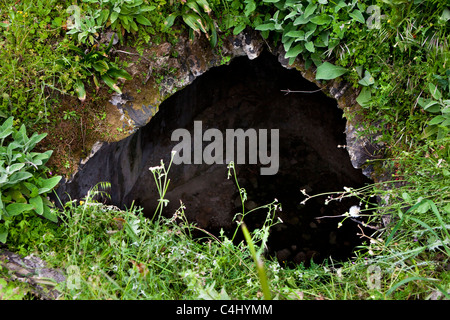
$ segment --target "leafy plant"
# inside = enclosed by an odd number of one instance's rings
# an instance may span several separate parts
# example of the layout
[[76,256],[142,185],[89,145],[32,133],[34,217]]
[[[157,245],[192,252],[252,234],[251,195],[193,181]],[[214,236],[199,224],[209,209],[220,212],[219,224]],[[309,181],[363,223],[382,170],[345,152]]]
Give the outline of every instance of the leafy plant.
[[22,300],[22,299],[27,292],[19,286],[18,286],[14,283],[13,282],[9,283],[4,279],[0,279],[0,300]]
[[67,28],[69,30],[66,34],[77,34],[77,38],[79,43],[84,43],[89,39],[90,44],[94,46],[94,36],[97,37],[99,36],[99,30],[102,29],[104,21],[104,15],[101,14],[101,11],[95,11],[89,10],[89,14],[82,17],[80,7],[76,5],[71,5],[67,10],[68,13],[73,13],[71,17],[68,21]]
[[[13,124],[13,117],[9,117],[0,127],[0,221],[4,221],[0,224],[0,242],[5,243],[8,235],[8,229],[13,217],[20,215],[26,212],[31,212],[55,222],[58,220],[55,215],[50,209],[53,205],[46,196],[59,182],[62,176],[55,176],[48,179],[45,174],[46,169],[45,164],[51,156],[52,151],[48,151],[41,153],[31,151],[47,134],[39,134],[35,133],[30,137],[27,136],[25,125],[22,125],[19,130],[14,129]],[[7,145],[3,145],[8,138],[10,141]]]
[[[439,139],[445,137],[450,130],[450,99],[445,99],[443,94],[435,84],[429,83],[428,88],[430,94],[433,99],[419,98],[417,103],[426,111],[431,113],[438,114],[430,120],[428,121],[427,126],[424,131],[423,136],[425,138],[436,135],[436,138]],[[448,73],[450,74],[450,70]]]
[[180,16],[189,27],[189,31],[191,39],[194,39],[195,33],[199,34],[204,33],[213,47],[217,45],[217,31],[212,17],[211,16],[212,9],[207,0],[187,0],[176,4],[174,12],[167,16],[165,22],[165,30],[166,30],[173,26],[176,18]]
[[[317,66],[321,65],[323,60],[328,56],[344,37],[347,29],[357,23],[365,24],[365,19],[363,15],[365,5],[356,1],[352,1],[348,3],[344,1],[330,2],[326,0],[311,0],[303,1],[281,0],[264,0],[264,3],[274,6],[276,11],[272,16],[268,15],[263,23],[256,26],[256,30],[262,31],[267,38],[269,30],[281,35],[281,41],[286,52],[285,57],[289,59],[291,65],[300,53],[305,60],[307,69],[313,63]],[[334,73],[333,77],[338,77]]]
[[[156,7],[145,4],[143,0],[103,0],[99,4],[99,8],[94,13],[93,19],[100,25],[106,22],[106,27],[110,27],[118,32],[119,39],[122,41],[125,32],[138,32],[138,24],[150,27],[151,23],[145,15],[148,12],[153,11]],[[90,3],[97,3],[100,1],[94,0],[83,0],[83,2]]]
[[[86,52],[70,43],[67,47],[78,55],[71,61],[65,57],[65,58],[57,60],[57,63],[65,68],[70,68],[75,65],[80,69],[84,76],[88,77],[92,76],[95,85],[98,90],[99,86],[99,78],[108,85],[108,87],[120,94],[122,93],[117,84],[117,80],[121,79],[128,80],[132,79],[131,75],[123,69],[119,69],[115,64],[110,61],[109,57],[109,53],[112,47],[114,38],[111,38],[109,45],[103,50],[98,49],[96,45],[91,47],[90,51]],[[80,100],[84,101],[86,97],[86,92],[84,82],[79,78],[77,78],[74,84],[74,88]]]

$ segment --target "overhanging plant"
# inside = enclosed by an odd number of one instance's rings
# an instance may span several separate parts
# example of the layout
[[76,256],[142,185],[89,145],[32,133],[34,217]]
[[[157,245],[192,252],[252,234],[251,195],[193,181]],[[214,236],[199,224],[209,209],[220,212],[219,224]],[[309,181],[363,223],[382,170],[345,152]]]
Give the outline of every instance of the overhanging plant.
[[189,31],[191,39],[194,39],[195,33],[199,34],[204,33],[210,42],[211,46],[215,47],[218,40],[216,27],[213,19],[211,16],[212,10],[211,6],[207,0],[188,0],[174,4],[175,9],[165,20],[165,30],[172,27],[177,17],[181,17],[185,23],[189,26]]
[[[75,60],[70,60],[66,57],[57,61],[58,64],[65,68],[72,68],[76,65],[75,69],[80,70],[85,77],[92,77],[92,78],[97,89],[100,87],[99,78],[108,85],[108,87],[120,94],[122,93],[117,83],[118,79],[130,80],[132,79],[131,75],[126,71],[117,67],[114,63],[110,61],[109,54],[113,44],[114,37],[112,37],[110,43],[104,50],[98,48],[98,46],[92,46],[90,50],[84,51],[80,48],[71,44],[67,47],[71,50],[76,53]],[[77,77],[73,86],[80,100],[84,101],[86,97],[86,93],[84,84],[81,78]]]
[[56,176],[48,178],[46,175],[47,169],[45,165],[52,154],[51,150],[41,153],[31,151],[47,134],[39,134],[35,133],[29,138],[24,125],[18,130],[13,127],[14,119],[10,116],[0,127],[0,242],[5,243],[7,239],[8,230],[15,217],[27,212],[31,212],[57,223],[57,218],[54,212],[50,208],[54,205],[47,199],[47,195],[59,182],[62,176]]

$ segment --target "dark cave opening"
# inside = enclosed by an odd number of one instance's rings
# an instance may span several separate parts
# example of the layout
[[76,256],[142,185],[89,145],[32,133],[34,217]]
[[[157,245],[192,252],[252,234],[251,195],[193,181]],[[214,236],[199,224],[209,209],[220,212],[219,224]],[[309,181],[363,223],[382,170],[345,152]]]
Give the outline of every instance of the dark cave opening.
[[[282,206],[282,211],[277,213],[282,222],[272,228],[268,244],[268,253],[282,262],[307,263],[312,259],[318,263],[331,256],[334,260],[344,260],[350,257],[355,247],[360,244],[358,224],[348,220],[338,229],[339,218],[320,219],[316,217],[341,215],[353,205],[359,204],[357,198],[331,202],[325,206],[323,198],[312,199],[302,205],[303,196],[300,190],[304,189],[311,195],[342,190],[346,187],[357,188],[371,182],[361,171],[353,168],[347,151],[336,146],[345,144],[345,119],[335,100],[318,91],[317,86],[304,79],[298,71],[283,68],[275,56],[265,51],[257,59],[250,60],[246,57],[236,58],[228,65],[214,68],[199,77],[190,85],[176,93],[161,104],[159,111],[146,126],[142,127],[129,137],[119,142],[106,144],[84,165],[70,182],[62,186],[58,193],[62,199],[66,191],[73,198],[82,198],[92,186],[101,181],[109,181],[111,185],[111,203],[122,208],[130,207],[132,203],[144,208],[144,214],[150,218],[154,213],[158,197],[153,176],[148,167],[160,166],[161,158],[166,165],[170,162],[171,151],[179,143],[170,139],[174,130],[182,128],[194,135],[194,121],[201,121],[203,130],[216,129],[221,132],[231,129],[278,130],[278,172],[273,175],[260,175],[260,169],[267,166],[260,163],[252,164],[235,164],[240,186],[245,189],[248,196],[246,203],[247,209],[261,206],[271,202],[276,198]],[[240,196],[233,179],[227,179],[227,163],[209,164],[205,163],[172,165],[169,175],[171,180],[166,198],[170,201],[164,212],[170,217],[178,208],[181,200],[186,207],[185,212],[188,219],[201,227],[217,235],[222,229],[230,236],[236,228],[233,218],[241,209]],[[257,228],[261,226],[267,213],[260,210],[248,215],[245,222],[251,228]],[[313,92],[285,94],[286,89]],[[211,142],[203,141],[202,150]]]

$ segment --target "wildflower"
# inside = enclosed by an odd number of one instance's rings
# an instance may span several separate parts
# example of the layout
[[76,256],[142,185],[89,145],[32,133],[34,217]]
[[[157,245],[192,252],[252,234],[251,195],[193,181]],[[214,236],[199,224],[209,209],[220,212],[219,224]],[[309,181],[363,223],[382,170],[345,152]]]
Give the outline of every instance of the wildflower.
[[84,204],[84,201],[79,201],[79,204],[82,205]]
[[352,217],[359,217],[360,209],[360,207],[355,205],[351,207],[349,211],[349,215]]
[[164,167],[162,166],[157,166],[153,167],[150,167],[149,170],[153,172],[158,171],[164,169]]

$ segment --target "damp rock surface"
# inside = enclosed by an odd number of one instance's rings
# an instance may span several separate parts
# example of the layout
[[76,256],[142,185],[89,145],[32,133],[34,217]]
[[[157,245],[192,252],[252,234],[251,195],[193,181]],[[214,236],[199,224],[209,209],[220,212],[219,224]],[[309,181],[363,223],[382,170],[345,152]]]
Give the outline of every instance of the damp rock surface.
[[[304,206],[299,203],[305,198],[299,190],[304,189],[310,194],[342,190],[344,186],[349,187],[358,187],[369,181],[361,172],[353,167],[347,150],[337,147],[346,143],[346,122],[335,100],[317,92],[317,86],[304,79],[298,71],[286,69],[280,65],[276,56],[265,52],[251,61],[248,57],[235,58],[228,66],[215,67],[201,75],[187,87],[177,92],[159,106],[159,111],[150,122],[122,141],[105,144],[82,166],[72,180],[61,186],[58,193],[63,202],[70,199],[65,195],[69,193],[72,199],[81,199],[98,182],[107,181],[111,183],[111,203],[123,208],[129,207],[133,204],[144,208],[144,214],[149,217],[153,216],[157,204],[158,194],[150,167],[158,166],[162,160],[167,167],[169,163],[172,149],[180,142],[171,140],[172,131],[182,128],[189,130],[193,137],[194,121],[201,121],[203,130],[214,128],[224,133],[227,129],[279,130],[279,167],[276,175],[260,175],[261,163],[236,165],[240,186],[246,190],[248,196],[247,207],[255,208],[271,202],[276,198],[282,205],[282,211],[277,213],[282,222],[273,228],[269,242],[269,251],[281,261],[307,262],[313,259],[324,259],[331,255],[338,259],[348,257],[359,240],[357,224],[347,221],[342,228],[337,228],[338,219],[317,219],[317,217],[340,215],[346,212],[355,201],[340,201],[324,205],[323,199],[309,200]],[[170,217],[183,202],[187,219],[216,234],[222,229],[231,234],[236,227],[233,217],[242,210],[238,191],[233,179],[227,179],[227,164],[202,164],[172,165],[169,175],[171,180],[166,197],[169,201],[164,213]],[[250,228],[260,228],[268,212],[258,210],[248,215],[246,221]],[[315,93],[284,93],[286,89],[302,91],[316,91]],[[203,148],[209,144],[205,141]]]

